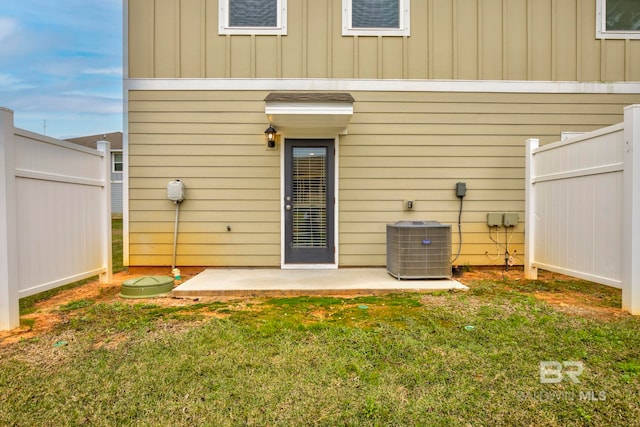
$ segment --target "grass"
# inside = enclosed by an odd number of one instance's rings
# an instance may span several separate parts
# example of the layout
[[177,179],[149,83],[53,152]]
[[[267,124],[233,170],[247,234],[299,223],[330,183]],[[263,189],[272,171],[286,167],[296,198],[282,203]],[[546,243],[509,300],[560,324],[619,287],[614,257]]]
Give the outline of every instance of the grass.
[[[222,426],[281,425],[362,426],[413,425],[459,426],[530,425],[559,426],[640,425],[640,318],[629,316],[597,316],[597,310],[620,306],[620,291],[579,280],[523,281],[504,279],[474,281],[466,293],[409,294],[352,298],[306,297],[201,302],[178,306],[165,306],[151,302],[97,302],[88,298],[71,301],[56,308],[64,321],[48,334],[0,348],[0,425],[209,425]],[[544,384],[540,382],[540,363],[544,361],[579,361],[585,368],[576,385],[565,375],[560,383]],[[535,297],[541,293],[585,300],[594,310],[582,312],[561,311]],[[114,271],[122,268],[122,220],[113,220]],[[21,314],[35,310],[35,303],[85,281],[21,300]]]
[[[409,294],[353,298],[308,297],[206,302],[169,308],[151,303],[95,303],[83,299],[59,307],[69,319],[48,335],[0,348],[0,392],[4,397],[0,412],[0,425],[214,425],[218,426],[277,425],[369,426],[404,425],[464,426],[469,425],[540,425],[553,426],[640,425],[640,319],[630,316],[595,317],[564,313],[534,297],[535,292],[573,292],[607,307],[619,298],[619,291],[578,281],[525,282],[512,280],[476,281],[466,293]],[[566,377],[558,384],[542,384],[539,377],[540,361],[580,361],[585,368],[576,385]]]

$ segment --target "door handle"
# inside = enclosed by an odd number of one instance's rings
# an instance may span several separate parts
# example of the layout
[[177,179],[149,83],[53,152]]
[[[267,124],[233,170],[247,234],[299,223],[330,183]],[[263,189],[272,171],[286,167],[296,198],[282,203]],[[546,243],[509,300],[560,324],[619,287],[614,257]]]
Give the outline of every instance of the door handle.
[[285,210],[290,211],[292,208],[293,207],[289,204],[288,204],[286,205],[285,206]]

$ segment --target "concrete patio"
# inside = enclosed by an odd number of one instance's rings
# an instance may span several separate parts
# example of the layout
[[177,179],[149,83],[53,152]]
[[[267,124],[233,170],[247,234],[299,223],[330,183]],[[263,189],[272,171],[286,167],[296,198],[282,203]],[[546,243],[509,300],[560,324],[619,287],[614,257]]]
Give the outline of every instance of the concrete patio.
[[173,297],[244,296],[329,295],[333,294],[346,295],[363,295],[399,292],[429,292],[447,290],[468,290],[466,286],[454,280],[442,279],[418,280],[399,280],[389,275],[385,268],[349,268],[326,270],[253,269],[247,268],[229,269],[225,267],[207,269],[176,287],[172,292]]

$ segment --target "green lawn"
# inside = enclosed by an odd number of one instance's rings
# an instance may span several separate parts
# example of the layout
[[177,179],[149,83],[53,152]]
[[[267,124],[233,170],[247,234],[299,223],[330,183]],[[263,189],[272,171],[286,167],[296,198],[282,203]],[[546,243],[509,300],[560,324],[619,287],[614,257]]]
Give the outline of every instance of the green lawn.
[[[0,348],[0,425],[147,425],[178,426],[275,425],[298,426],[476,425],[623,426],[640,425],[640,318],[624,315],[599,316],[597,311],[564,312],[533,297],[536,290],[559,295],[570,291],[602,307],[619,306],[620,291],[578,281],[526,282],[513,280],[476,281],[466,293],[409,294],[347,299],[325,297],[194,302],[180,306],[162,307],[157,301],[100,303],[88,300],[71,301],[59,307],[66,321],[47,335]],[[579,362],[585,368],[575,384],[566,374],[560,383],[544,384],[540,381],[540,365],[542,361]]]

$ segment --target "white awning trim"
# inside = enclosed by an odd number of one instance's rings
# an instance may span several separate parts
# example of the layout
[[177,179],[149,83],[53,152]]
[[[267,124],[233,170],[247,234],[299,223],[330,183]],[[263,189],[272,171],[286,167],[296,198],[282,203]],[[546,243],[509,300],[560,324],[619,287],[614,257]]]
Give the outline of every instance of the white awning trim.
[[279,131],[313,129],[325,129],[328,131],[333,131],[338,134],[346,134],[346,129],[353,115],[353,102],[331,101],[327,102],[326,100],[315,102],[307,95],[304,101],[297,101],[293,99],[290,101],[269,101],[269,96],[265,102],[265,112],[270,123]]

